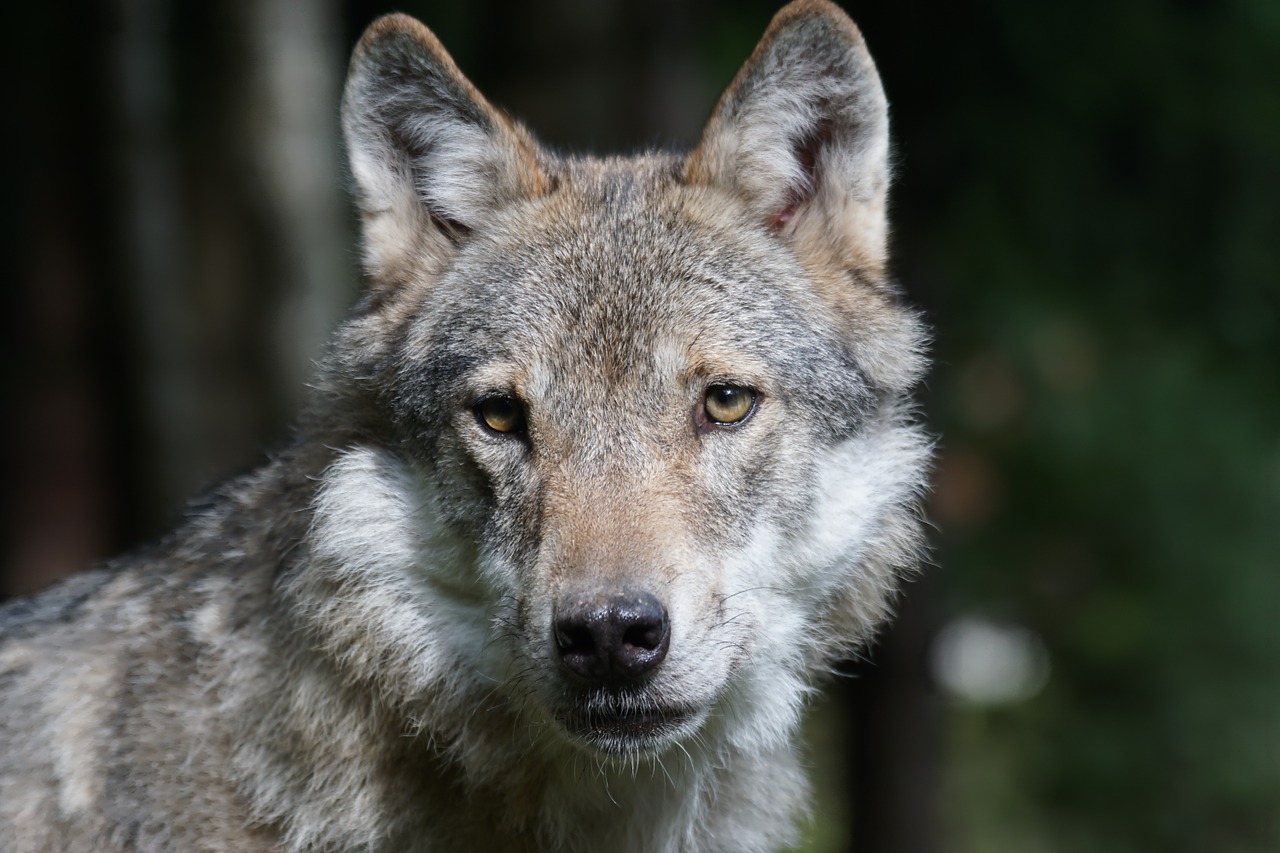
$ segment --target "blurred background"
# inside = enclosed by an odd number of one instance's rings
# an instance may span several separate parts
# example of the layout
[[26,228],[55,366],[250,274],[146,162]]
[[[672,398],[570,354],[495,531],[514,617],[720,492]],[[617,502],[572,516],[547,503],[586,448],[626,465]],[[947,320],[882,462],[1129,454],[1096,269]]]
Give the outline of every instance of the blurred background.
[[[932,508],[936,564],[908,591],[893,629],[814,707],[808,756],[821,787],[805,850],[870,852],[1280,851],[1280,5],[1273,0],[1085,0],[1075,3],[848,2],[868,40],[892,102],[897,170],[894,200],[896,275],[936,328],[936,364],[922,400],[941,442]],[[21,594],[161,534],[179,519],[185,498],[256,461],[284,432],[327,331],[357,292],[356,249],[337,130],[337,103],[347,55],[365,24],[392,6],[373,0],[19,2],[0,12],[9,39],[4,224],[6,422],[1,596]],[[777,9],[765,0],[471,0],[465,3],[403,1],[394,6],[429,23],[482,91],[560,149],[613,151],[692,144],[713,103]]]

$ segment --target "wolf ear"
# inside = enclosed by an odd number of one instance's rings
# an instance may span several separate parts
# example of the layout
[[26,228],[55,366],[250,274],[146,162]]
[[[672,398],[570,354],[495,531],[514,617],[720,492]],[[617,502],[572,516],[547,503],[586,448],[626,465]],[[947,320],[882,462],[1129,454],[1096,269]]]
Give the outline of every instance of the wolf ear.
[[374,284],[393,285],[416,271],[435,272],[452,257],[457,247],[496,210],[516,200],[542,193],[547,187],[540,150],[526,130],[491,106],[462,74],[432,32],[407,15],[391,14],[378,19],[367,29],[353,53],[343,98],[342,119],[358,207],[363,219],[365,267]]
[[857,28],[843,11],[825,0],[797,0],[778,12],[755,50],[720,99],[700,143],[685,165],[686,181],[713,186],[737,193],[764,222],[802,250],[837,251],[840,261],[878,275],[884,269],[886,250],[886,203],[889,178],[887,104],[877,71]]

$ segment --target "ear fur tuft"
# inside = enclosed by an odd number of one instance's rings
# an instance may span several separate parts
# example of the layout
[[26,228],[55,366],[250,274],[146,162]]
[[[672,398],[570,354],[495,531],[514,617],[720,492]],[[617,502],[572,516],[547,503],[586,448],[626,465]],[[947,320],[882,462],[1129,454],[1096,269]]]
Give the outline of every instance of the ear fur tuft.
[[717,187],[740,195],[761,220],[799,246],[823,245],[838,253],[840,260],[878,276],[885,264],[886,221],[885,208],[889,178],[887,104],[876,68],[855,25],[842,10],[825,0],[798,0],[783,8],[774,18],[761,41],[722,96],[698,146],[685,164],[686,181]]
[[353,53],[343,100],[343,125],[356,191],[356,200],[364,222],[365,268],[375,283],[394,283],[413,273],[415,266],[445,263],[472,231],[482,227],[494,211],[517,200],[544,192],[547,186],[541,151],[526,130],[491,106],[463,75],[433,33],[415,19],[400,13],[379,18],[368,28]]

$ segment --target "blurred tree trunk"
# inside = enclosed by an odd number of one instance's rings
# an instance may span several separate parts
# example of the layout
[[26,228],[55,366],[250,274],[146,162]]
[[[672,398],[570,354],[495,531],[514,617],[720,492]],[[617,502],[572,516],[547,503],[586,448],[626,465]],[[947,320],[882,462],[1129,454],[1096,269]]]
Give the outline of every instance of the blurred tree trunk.
[[116,127],[117,218],[123,239],[121,264],[128,312],[133,319],[132,328],[119,331],[130,336],[134,355],[133,380],[139,394],[136,436],[145,451],[138,454],[136,475],[147,486],[131,495],[142,529],[158,525],[159,507],[174,507],[192,486],[190,472],[201,457],[207,440],[201,390],[195,380],[202,328],[193,305],[188,270],[192,227],[183,201],[182,162],[176,143],[176,78],[170,40],[174,27],[171,5],[164,0],[118,0],[119,32],[109,59]]
[[[113,515],[108,485],[114,399],[101,391],[103,379],[128,373],[120,350],[109,346],[116,288],[112,268],[114,208],[109,204],[108,116],[101,79],[101,44],[94,31],[95,9],[72,4],[5,4],[0,10],[2,31],[16,35],[5,49],[13,85],[8,102],[6,192],[0,197],[7,261],[3,372],[7,441],[3,443],[3,563],[0,567],[0,598],[41,588],[103,554],[110,547]],[[87,26],[60,26],[70,16]]]
[[137,366],[150,491],[143,500],[141,530],[161,530],[184,500],[232,470],[247,465],[264,443],[277,439],[301,400],[304,385],[329,329],[353,290],[354,280],[339,169],[337,107],[344,48],[335,3],[261,0],[211,8],[180,6],[160,0],[120,0],[121,26],[114,66],[118,70],[121,200],[126,233],[127,299],[136,322]]
[[355,247],[342,174],[338,105],[347,62],[347,45],[337,0],[260,0],[242,6],[243,30],[248,36],[242,135],[249,142],[250,175],[273,237],[275,282],[280,291],[274,322],[268,329],[285,401],[284,415],[293,415],[331,331],[356,291]]
[[6,31],[23,33],[11,53],[22,85],[13,105],[18,151],[5,210],[20,278],[7,319],[14,354],[4,372],[14,437],[6,456],[4,565],[0,569],[0,596],[32,591],[100,559],[158,535],[177,521],[182,503],[221,478],[252,463],[265,444],[281,439],[329,330],[356,289],[355,262],[339,164],[338,100],[348,40],[336,1],[245,0],[234,4],[185,4],[164,0],[120,0],[103,4],[72,2],[65,4],[10,4]]
[[928,646],[937,628],[937,576],[928,574],[908,587],[897,616],[875,648],[872,662],[860,666],[845,697],[853,709],[851,770],[854,823],[851,849],[853,853],[939,853],[944,850],[939,819],[942,760],[942,709],[933,689],[927,667]]

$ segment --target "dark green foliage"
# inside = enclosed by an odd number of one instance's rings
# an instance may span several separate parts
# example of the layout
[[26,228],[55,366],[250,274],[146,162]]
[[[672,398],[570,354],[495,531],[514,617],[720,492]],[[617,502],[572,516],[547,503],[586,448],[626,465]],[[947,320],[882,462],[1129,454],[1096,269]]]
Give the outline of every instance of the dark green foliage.
[[949,821],[959,831],[959,849],[1259,851],[1280,848],[1280,535],[1280,16],[1269,0],[1228,4],[1100,3],[1047,6],[996,1],[929,23],[923,11],[897,35],[914,41],[907,56],[875,43],[896,113],[902,155],[898,215],[903,282],[932,303],[938,338],[932,405],[945,440],[939,487],[940,561],[953,608],[1022,621],[1047,639],[1054,671],[1045,693],[1027,703],[997,711],[960,709],[954,726]]

